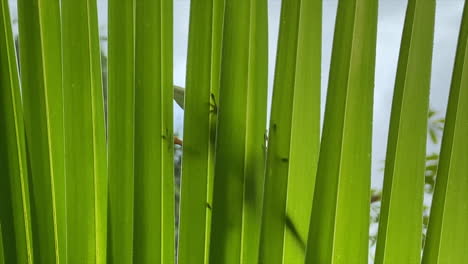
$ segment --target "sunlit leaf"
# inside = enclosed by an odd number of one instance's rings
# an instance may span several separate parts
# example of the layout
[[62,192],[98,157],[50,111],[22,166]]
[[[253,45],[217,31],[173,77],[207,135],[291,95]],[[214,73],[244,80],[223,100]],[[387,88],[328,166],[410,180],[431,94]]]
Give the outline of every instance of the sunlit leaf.
[[259,263],[304,263],[306,244],[308,233],[319,147],[320,133],[321,26],[322,1],[295,0],[282,2],[282,9],[275,81],[272,108],[268,140],[268,156],[267,161],[263,218]]
[[[135,41],[134,37],[135,33],[135,0],[109,0],[108,13],[108,120],[107,128],[109,181],[109,205],[108,258],[110,263],[132,263],[133,258],[134,224],[134,164],[135,158],[134,154],[135,124]],[[158,86],[153,89],[160,89]],[[153,136],[158,137],[159,133]]]
[[266,123],[268,53],[267,22],[267,0],[226,0],[224,23],[223,43],[218,119],[218,128],[216,146],[215,169],[213,196],[210,250],[210,263],[232,264],[237,263],[255,263],[258,258],[264,176],[265,147],[264,138]]
[[422,241],[421,237],[422,227],[424,181],[425,177],[425,164],[427,125],[433,37],[434,33],[435,0],[420,1],[416,0],[410,0],[408,4],[401,46],[394,93],[386,158],[382,204],[375,263],[419,263],[421,254]]
[[[135,109],[134,149],[135,153],[134,218],[133,263],[160,263],[169,264],[174,263],[174,189],[173,184],[173,112],[172,34],[172,0],[136,0],[135,5]],[[114,205],[120,201],[121,197],[114,193]],[[114,109],[114,114],[118,115],[123,109]],[[120,175],[131,179],[133,173]],[[130,93],[132,87],[121,87]],[[120,259],[115,257],[114,261],[122,263]],[[121,125],[125,125],[125,119],[121,119]],[[114,52],[113,56],[120,56]],[[119,98],[124,101],[128,98]],[[114,58],[113,63],[118,61]]]
[[371,155],[374,80],[378,1],[374,0],[339,0],[331,64],[323,131],[310,225],[309,237],[307,247],[306,264],[324,263],[366,263],[368,256],[368,243],[370,199]]
[[468,255],[466,249],[468,245],[468,228],[466,224],[468,217],[468,137],[468,17],[468,4],[465,7],[459,39],[447,111],[446,122],[435,188],[429,223],[427,239],[425,245],[422,263],[468,263]]
[[[186,88],[184,124],[183,160],[180,221],[179,244],[179,256],[178,263],[182,264],[201,263],[207,263],[209,252],[209,239],[210,235],[212,195],[214,168],[216,131],[216,123],[218,106],[221,58],[221,50],[224,0],[191,1],[190,26]],[[175,96],[178,89],[176,87]]]
[[63,0],[61,3],[63,38],[63,82],[66,180],[67,218],[67,260],[63,263],[106,263],[107,219],[107,181],[106,144],[100,54],[96,0],[79,1],[69,0]]

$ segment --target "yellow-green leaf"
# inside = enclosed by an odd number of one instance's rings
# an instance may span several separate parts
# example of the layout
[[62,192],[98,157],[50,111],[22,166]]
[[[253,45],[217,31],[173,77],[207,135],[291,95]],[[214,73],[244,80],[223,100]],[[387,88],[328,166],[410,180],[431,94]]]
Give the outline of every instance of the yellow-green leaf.
[[[133,263],[160,263],[169,264],[174,263],[174,215],[173,158],[173,112],[172,49],[172,0],[136,0],[135,5],[135,108],[134,152],[135,157],[134,228],[133,253]],[[133,173],[120,175],[131,179]],[[132,87],[121,87],[130,92]],[[114,114],[121,113],[122,109],[118,109]],[[126,195],[115,199],[125,199]],[[120,262],[119,258],[114,260]]]
[[318,158],[320,135],[320,105],[322,1],[318,0],[294,0],[282,2],[282,8],[275,80],[272,108],[268,141],[268,148],[263,216],[259,263],[304,263],[306,246]]
[[420,263],[422,240],[422,223],[424,182],[428,108],[435,11],[435,0],[410,0],[408,4],[400,52],[394,93],[385,167],[384,184],[375,263]]
[[132,263],[133,257],[133,245],[134,237],[133,233],[134,219],[134,158],[135,112],[135,44],[134,40],[135,0],[109,0],[108,15],[108,95],[108,122],[107,126],[108,140],[109,195],[109,228],[108,235],[109,263]]
[[63,81],[65,145],[66,185],[67,213],[67,259],[64,263],[70,264],[91,263],[106,263],[107,215],[107,183],[106,144],[103,97],[97,13],[97,6],[95,0],[76,1],[72,0],[63,0],[61,4],[63,37]]
[[184,118],[184,138],[181,189],[180,227],[179,238],[179,252],[178,263],[182,264],[201,263],[208,263],[210,233],[215,150],[217,111],[218,107],[217,103],[220,78],[221,49],[224,7],[224,0],[191,1],[191,7],[186,90],[184,107],[185,111]]
[[439,264],[448,263],[468,263],[468,228],[467,224],[468,214],[468,101],[468,6],[466,3],[458,42],[458,46],[447,112],[440,159],[430,217],[427,237],[425,245],[422,263],[426,264],[435,263]]
[[307,246],[306,263],[310,264],[321,263],[366,263],[368,256],[368,239],[370,192],[371,156],[373,100],[378,0],[342,0],[339,1],[333,48],[321,146],[310,224],[309,237]]
[[258,258],[264,176],[265,153],[264,134],[266,121],[268,50],[267,25],[267,0],[226,0],[224,19],[222,61],[220,82],[218,116],[218,128],[216,144],[215,171],[213,190],[213,204],[210,249],[210,263],[236,264],[241,263],[255,263]]

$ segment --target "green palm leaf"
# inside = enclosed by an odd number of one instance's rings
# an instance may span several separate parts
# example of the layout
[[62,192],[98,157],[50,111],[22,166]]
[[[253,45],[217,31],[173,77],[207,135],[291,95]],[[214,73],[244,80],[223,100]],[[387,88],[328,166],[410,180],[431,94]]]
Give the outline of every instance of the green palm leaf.
[[96,0],[79,1],[65,0],[61,2],[63,38],[63,83],[64,105],[66,184],[67,212],[67,259],[65,263],[106,263],[107,198],[107,176],[105,127],[99,41]]
[[134,234],[133,235],[134,217],[134,152],[135,118],[135,53],[134,26],[135,0],[110,0],[108,10],[109,14],[108,29],[109,40],[108,45],[108,152],[109,184],[109,228],[108,235],[109,263],[132,263]]
[[227,0],[225,8],[221,76],[215,163],[210,250],[210,263],[256,263],[258,255],[264,176],[264,135],[266,124],[267,83],[267,0]]
[[0,122],[0,227],[0,242],[0,263],[33,263],[33,252],[28,177],[28,169],[26,148],[23,119],[23,114],[18,71],[10,20],[9,9],[6,0],[0,0],[0,7]]
[[[221,61],[222,24],[223,18],[224,0],[191,1],[191,14],[187,74],[187,88],[185,102],[181,105],[185,107],[184,124],[184,137],[182,181],[178,263],[182,264],[199,263],[208,263],[211,213],[215,150],[217,108],[217,101],[219,88]],[[175,87],[175,100],[181,97],[181,88]]]
[[283,1],[282,7],[280,35],[273,98],[269,135],[264,204],[260,253],[259,263],[304,263],[305,250],[308,233],[318,155],[320,135],[320,109],[321,21],[322,5],[321,1],[316,1],[294,0],[296,1]]
[[59,0],[18,0],[20,51],[20,64],[22,87],[22,95],[24,106],[24,115],[30,171],[31,185],[32,214],[33,218],[32,225],[35,241],[34,245],[35,261],[39,263],[64,263],[66,259],[66,229],[65,186],[63,113],[61,43],[60,14]]
[[[174,194],[173,171],[173,118],[172,41],[172,0],[137,0],[135,4],[135,100],[135,144],[135,178],[133,263],[174,263]],[[122,176],[131,177],[132,173]],[[125,87],[130,92],[130,87]],[[118,109],[119,114],[123,109]]]
[[366,263],[368,256],[368,242],[370,187],[372,120],[375,56],[377,25],[377,0],[343,0],[339,1],[331,65],[323,131],[310,225],[306,259],[306,263]]
[[468,245],[468,228],[466,224],[468,217],[467,195],[468,183],[468,141],[467,137],[468,133],[468,11],[468,5],[465,5],[456,58],[447,112],[445,127],[433,201],[429,223],[427,239],[425,245],[422,263],[468,263],[468,255],[466,249]]
[[385,170],[383,195],[376,254],[376,263],[420,263],[421,243],[423,199],[428,108],[433,36],[434,32],[435,0],[426,1],[412,0],[408,4],[398,66],[392,109]]

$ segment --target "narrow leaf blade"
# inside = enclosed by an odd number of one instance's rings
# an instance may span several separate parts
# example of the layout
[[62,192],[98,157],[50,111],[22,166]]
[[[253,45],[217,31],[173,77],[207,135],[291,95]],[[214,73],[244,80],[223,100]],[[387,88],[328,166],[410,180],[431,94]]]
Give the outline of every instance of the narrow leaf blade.
[[109,197],[109,263],[132,263],[133,257],[133,246],[134,236],[133,232],[134,220],[134,167],[135,89],[135,60],[134,25],[135,0],[110,0],[108,10],[109,14],[108,29],[108,136]]
[[96,0],[75,1],[71,0],[65,0],[61,2],[63,38],[63,72],[65,147],[66,181],[67,211],[67,241],[68,251],[66,263],[106,263],[107,209],[107,182],[106,149],[104,111],[97,13]]
[[[135,108],[135,163],[134,224],[133,263],[174,263],[174,201],[173,166],[173,113],[172,48],[172,0],[141,0],[135,2]],[[124,176],[131,177],[132,173]]]
[[368,256],[368,239],[370,192],[372,125],[373,98],[378,0],[341,0],[338,5],[338,9],[324,122],[317,175],[310,224],[309,237],[307,246],[306,263],[366,263]]
[[468,255],[466,249],[468,245],[468,229],[466,223],[468,216],[468,198],[466,190],[468,189],[468,141],[467,137],[468,133],[468,5],[465,4],[463,18],[459,38],[457,52],[448,105],[440,159],[439,163],[431,212],[422,263],[468,263]]
[[268,140],[268,151],[261,241],[259,263],[304,263],[305,254],[319,149],[320,133],[320,110],[321,22],[322,5],[321,1],[308,1],[296,0],[282,2],[282,9],[275,80],[273,95],[272,112]]
[[264,175],[264,133],[266,125],[267,71],[267,46],[268,42],[267,33],[267,1],[261,0],[227,0],[225,8],[222,58],[217,138],[216,143],[215,172],[213,190],[213,207],[210,248],[210,263],[256,263],[258,255]]
[[24,110],[24,115],[28,153],[30,164],[31,193],[33,224],[34,245],[35,261],[41,263],[62,263],[66,261],[66,229],[65,184],[64,149],[62,75],[61,49],[60,4],[58,0],[46,0],[40,1],[18,0],[20,56],[20,64]]
[[217,111],[218,106],[216,100],[219,96],[219,92],[222,32],[224,5],[224,0],[191,1],[191,6],[188,59],[185,101],[183,157],[181,188],[180,229],[179,236],[179,254],[178,263],[182,264],[199,263],[208,263],[212,200]]
[[425,1],[411,0],[408,5],[402,40],[393,100],[384,177],[384,185],[375,263],[419,263],[421,254],[422,238],[423,194],[425,171],[425,162],[429,92],[431,72],[432,48],[434,30],[435,4],[434,0]]
[[0,169],[1,173],[0,180],[0,263],[33,263],[33,252],[28,179],[28,169],[22,106],[17,63],[9,12],[8,1],[0,0],[0,121]]

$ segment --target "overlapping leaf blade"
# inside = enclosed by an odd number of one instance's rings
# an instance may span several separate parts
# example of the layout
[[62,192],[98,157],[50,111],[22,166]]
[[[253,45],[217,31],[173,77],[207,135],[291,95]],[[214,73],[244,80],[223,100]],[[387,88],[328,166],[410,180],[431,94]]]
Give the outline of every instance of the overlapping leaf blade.
[[134,217],[134,152],[135,108],[135,44],[134,40],[135,32],[135,0],[109,0],[108,42],[108,140],[109,195],[109,229],[108,233],[109,263],[132,263],[134,234],[133,235]]
[[410,0],[408,4],[400,52],[391,116],[385,168],[383,195],[375,262],[380,263],[419,263],[420,259],[422,243],[421,235],[422,229],[423,197],[425,169],[426,138],[430,80],[431,72],[432,47],[434,30],[435,6],[435,0]]
[[33,263],[33,251],[28,180],[28,169],[22,105],[17,63],[9,12],[7,0],[0,0],[0,7],[0,130],[0,236],[0,263]]
[[[173,172],[173,114],[172,39],[172,0],[140,0],[135,2],[136,13],[135,22],[135,143],[135,185],[133,263],[174,263],[174,195]],[[133,175],[122,175],[129,178]]]
[[368,255],[368,234],[370,191],[372,120],[375,56],[377,28],[377,0],[343,0],[339,1],[329,81],[324,124],[311,218],[306,258],[306,263],[366,263]]
[[191,1],[191,8],[188,59],[185,101],[183,163],[181,187],[181,201],[178,263],[184,264],[197,263],[207,263],[208,259],[209,239],[210,235],[212,194],[214,169],[217,109],[216,98],[219,98],[219,92],[222,32],[224,5],[224,0],[206,0],[202,1]]
[[321,1],[316,1],[294,0],[296,1],[283,1],[280,28],[280,35],[271,118],[270,122],[263,216],[259,263],[304,263],[305,251],[314,187],[320,137],[320,111],[321,21],[322,5]]
[[266,125],[267,77],[267,1],[261,0],[227,0],[225,5],[221,78],[219,96],[218,128],[216,144],[215,170],[213,196],[213,205],[210,248],[210,263],[255,263],[258,258],[258,252],[264,177],[264,133]]
[[107,179],[106,146],[104,112],[98,27],[96,0],[79,1],[64,0],[61,2],[63,39],[63,82],[65,147],[66,183],[67,213],[67,258],[65,263],[106,263],[107,215]]
[[64,149],[62,78],[60,9],[58,0],[18,0],[20,56],[20,66],[22,86],[22,95],[24,106],[24,118],[30,167],[32,214],[33,218],[32,225],[35,241],[34,246],[35,262],[49,264],[65,262],[66,254],[66,229]]
[[468,70],[468,5],[465,4],[463,18],[459,38],[456,58],[447,112],[441,152],[430,218],[422,263],[468,263],[468,254],[466,250],[468,243],[468,229],[466,223],[468,216],[468,195],[466,191],[468,187]]

